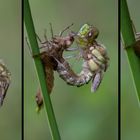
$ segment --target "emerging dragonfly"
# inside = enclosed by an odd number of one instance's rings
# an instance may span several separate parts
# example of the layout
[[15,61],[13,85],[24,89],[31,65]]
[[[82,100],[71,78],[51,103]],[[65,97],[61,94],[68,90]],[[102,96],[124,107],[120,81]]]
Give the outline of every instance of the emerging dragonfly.
[[4,99],[6,96],[7,91],[10,84],[11,79],[11,75],[9,71],[6,67],[4,63],[0,60],[0,106],[4,105],[3,104]]
[[81,86],[87,83],[91,80],[92,80],[91,92],[92,91],[94,91],[95,92],[98,88],[102,80],[104,72],[107,70],[109,58],[107,55],[106,48],[101,44],[97,43],[96,39],[99,33],[98,29],[92,26],[93,25],[84,24],[81,28],[79,32],[74,35],[74,37],[77,43],[80,47],[80,50],[81,56],[83,59],[83,68],[80,74],[75,74],[71,68],[70,67],[67,61],[63,59],[63,66],[61,62],[60,64],[58,61],[57,71],[62,79],[66,81],[69,84],[75,86]]
[[[106,70],[108,66],[108,59],[109,61],[105,47],[101,44],[97,43],[96,39],[99,33],[98,29],[90,25],[86,24],[84,24],[78,33],[71,33],[65,37],[62,37],[63,32],[67,29],[70,27],[68,27],[61,32],[59,36],[53,36],[53,32],[52,34],[52,38],[49,42],[44,34],[45,40],[46,38],[45,42],[40,41],[41,43],[40,50],[40,54],[46,75],[46,83],[48,87],[48,91],[50,94],[53,87],[53,83],[54,81],[53,72],[54,70],[58,72],[59,76],[68,84],[74,86],[78,86],[78,87],[88,83],[91,79],[92,81],[92,85],[91,87],[92,91],[96,91],[98,88],[102,80],[103,74]],[[81,58],[83,59],[83,65],[82,70],[80,74],[76,74],[71,68],[68,62],[64,59],[63,55],[63,51],[70,50],[71,45],[75,40],[80,47]],[[36,101],[38,105],[38,107],[42,106],[42,100],[40,92],[36,95]]]

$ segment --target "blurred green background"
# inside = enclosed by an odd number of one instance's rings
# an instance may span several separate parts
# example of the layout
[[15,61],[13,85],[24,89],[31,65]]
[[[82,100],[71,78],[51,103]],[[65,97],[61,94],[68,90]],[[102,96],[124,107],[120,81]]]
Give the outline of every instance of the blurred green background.
[[17,0],[11,0],[13,1],[6,0],[2,0],[0,3],[0,59],[3,59],[4,62],[7,66],[12,75],[11,80],[12,80],[2,107],[0,109],[0,139],[3,140],[20,140],[21,138],[21,1]]
[[[138,101],[135,89],[133,83],[130,71],[130,68],[128,64],[127,57],[123,49],[122,48],[121,59],[121,64],[122,68],[121,73],[121,85],[122,89],[121,96],[121,114],[122,120],[121,118],[122,126],[122,140],[139,140],[140,138],[140,110]],[[140,1],[136,0],[127,0],[130,14],[131,18],[133,21],[137,30],[137,32],[140,31],[140,22],[139,15],[140,11],[139,7],[140,5]]]
[[[89,0],[84,1],[82,0],[42,0],[38,1],[33,0],[29,0],[31,7],[32,14],[36,31],[39,36],[43,39],[43,33],[45,28],[49,29],[47,35],[50,36],[50,30],[49,23],[52,23],[55,34],[58,34],[60,30],[74,22],[74,25],[71,29],[74,31],[78,31],[81,26],[85,23],[89,23],[94,25],[100,30],[100,34],[98,38],[98,41],[104,44],[107,48],[110,59],[110,65],[107,71],[104,76],[103,80],[99,89],[96,93],[91,93],[90,89],[91,83],[80,88],[68,86],[62,79],[61,80],[56,72],[55,75],[55,83],[51,97],[53,106],[61,136],[62,140],[118,140],[118,113],[117,109],[118,87],[118,23],[118,4],[116,0],[109,0],[105,1],[101,0],[95,0],[97,1]],[[33,60],[30,55],[26,42],[25,41],[24,52],[24,66],[25,76],[24,81],[25,87],[24,91],[25,99],[24,105],[25,129],[25,140],[51,140],[51,137],[49,129],[44,108],[38,115],[35,111],[36,106],[35,101],[35,95],[39,85],[34,65]],[[74,69],[78,72],[81,67],[81,63],[75,61]],[[74,59],[70,61],[74,64]]]

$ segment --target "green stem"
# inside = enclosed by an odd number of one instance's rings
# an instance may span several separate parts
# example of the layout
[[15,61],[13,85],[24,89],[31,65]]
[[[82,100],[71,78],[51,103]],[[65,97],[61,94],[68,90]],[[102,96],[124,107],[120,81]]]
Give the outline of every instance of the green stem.
[[[37,74],[39,79],[40,85],[42,92],[44,101],[44,105],[46,109],[48,118],[49,125],[53,140],[59,140],[61,139],[60,136],[57,125],[53,109],[50,97],[47,90],[45,76],[43,67],[40,57],[36,57],[35,56],[34,61],[36,68]],[[35,31],[32,18],[29,4],[28,0],[24,0],[24,20],[28,35],[32,51],[33,55],[37,55],[39,54],[39,50],[38,43],[37,43]]]
[[139,102],[140,100],[140,75],[139,77],[140,71],[140,60],[136,55],[134,52],[134,51],[133,47],[132,47],[136,40],[135,39],[135,38],[132,26],[132,21],[131,21],[129,12],[126,0],[121,0],[121,32],[123,39],[128,60],[130,66],[133,79],[134,83],[134,86],[138,95]]

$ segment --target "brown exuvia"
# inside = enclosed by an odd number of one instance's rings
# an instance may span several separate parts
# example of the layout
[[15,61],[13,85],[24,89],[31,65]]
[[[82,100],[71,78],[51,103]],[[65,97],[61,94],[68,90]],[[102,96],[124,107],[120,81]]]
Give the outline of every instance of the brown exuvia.
[[[57,71],[59,75],[67,84],[78,87],[83,85],[86,84],[92,80],[91,90],[95,92],[98,88],[102,80],[104,72],[107,70],[109,58],[107,54],[106,48],[95,40],[97,37],[97,33],[94,27],[93,26],[85,25],[90,27],[90,31],[86,33],[88,34],[90,33],[90,38],[85,38],[77,34],[71,32],[71,33],[64,37],[61,36],[63,32],[58,36],[53,36],[51,40],[49,42],[46,37],[45,35],[46,41],[44,42],[39,42],[41,43],[40,48],[40,54],[44,68],[44,69],[46,76],[46,82],[48,89],[48,93],[51,93],[54,83],[54,77],[53,75],[54,71]],[[81,57],[83,60],[82,71],[78,74],[75,73],[71,68],[71,67],[68,62],[64,59],[63,55],[64,51],[68,50],[76,39],[77,38],[79,42],[79,43],[84,41],[84,44],[86,44],[86,46],[80,48],[80,53]],[[39,109],[41,104],[42,107],[43,101],[42,97],[39,91],[36,96],[36,98],[37,104]],[[94,32],[91,32],[92,29],[94,29]]]

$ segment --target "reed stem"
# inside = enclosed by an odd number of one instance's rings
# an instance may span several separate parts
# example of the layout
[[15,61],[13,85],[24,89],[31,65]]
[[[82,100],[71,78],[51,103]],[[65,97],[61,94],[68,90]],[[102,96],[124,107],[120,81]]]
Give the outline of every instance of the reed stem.
[[29,2],[28,0],[24,0],[24,20],[28,36],[30,42],[31,48],[33,55],[33,56],[37,56],[38,57],[34,57],[34,61],[38,77],[40,84],[41,89],[42,91],[44,102],[44,106],[47,112],[48,120],[52,137],[53,140],[61,140],[59,132],[56,121],[55,116],[52,105],[50,97],[48,93],[46,84],[45,75],[42,63],[40,58],[38,54],[39,54],[39,50],[38,43],[37,43],[35,31],[31,14],[30,5],[29,7]]
[[124,49],[126,52],[128,58],[128,62],[130,67],[133,81],[134,85],[136,91],[138,96],[138,100],[140,101],[140,60],[136,55],[134,51],[133,46],[136,40],[135,39],[135,38],[132,26],[132,22],[130,16],[129,11],[126,0],[121,0],[121,34],[123,39],[124,45],[125,46]]

